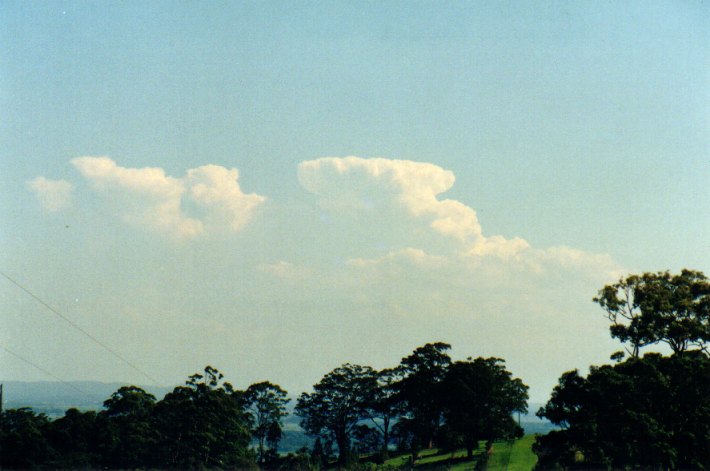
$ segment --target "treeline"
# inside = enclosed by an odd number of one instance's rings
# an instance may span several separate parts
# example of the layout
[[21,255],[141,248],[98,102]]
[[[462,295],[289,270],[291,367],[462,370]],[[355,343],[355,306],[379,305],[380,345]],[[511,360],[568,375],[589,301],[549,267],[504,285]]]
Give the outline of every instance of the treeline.
[[[450,359],[448,344],[439,342],[418,347],[397,365],[380,371],[367,366],[345,364],[327,373],[309,392],[299,395],[295,409],[303,429],[317,440],[311,449],[281,457],[277,453],[288,400],[286,391],[270,382],[255,383],[243,391],[235,390],[216,369],[209,366],[160,400],[136,386],[121,387],[107,399],[101,412],[70,410],[54,422],[28,409],[6,410],[0,416],[0,466],[7,468],[113,468],[316,469],[332,466],[355,469],[361,459],[383,464],[391,450],[410,454],[409,467],[416,464],[420,450],[435,447],[445,450],[466,449],[469,458],[483,443],[488,450],[494,441],[523,435],[512,414],[527,411],[527,386],[507,370],[500,358]],[[710,469],[710,358],[707,347],[710,340],[710,284],[702,272],[684,270],[676,276],[665,272],[632,275],[602,289],[594,300],[605,310],[612,336],[625,344],[626,351],[611,355],[616,364],[591,367],[586,378],[575,371],[563,373],[547,404],[537,412],[561,428],[537,438],[534,447],[540,469]],[[665,343],[673,354],[665,356],[655,352],[640,356],[644,347]]]
[[523,435],[512,417],[514,411],[526,412],[527,386],[505,369],[503,359],[481,358],[453,362],[447,353],[451,346],[444,343],[431,343],[418,348],[394,368],[377,371],[367,366],[344,364],[325,375],[313,388],[313,392],[300,394],[295,410],[305,431],[317,438],[313,449],[286,456],[279,456],[277,450],[282,434],[282,420],[286,414],[287,392],[275,384],[264,382],[251,385],[245,391],[235,390],[216,369],[209,366],[160,400],[137,386],[121,387],[105,401],[103,410],[82,412],[76,409],[68,409],[64,416],[54,421],[27,408],[6,410],[0,417],[0,465],[5,468],[218,468],[317,469],[336,462],[339,467],[352,465],[364,453],[371,454],[374,461],[382,463],[392,447],[411,453],[414,461],[420,449],[435,446],[453,449],[467,447],[470,456],[480,441]]
[[[610,322],[610,334],[624,343],[627,350],[611,355],[616,364],[591,367],[585,378],[576,370],[563,373],[548,403],[536,413],[562,428],[537,438],[533,448],[539,459],[539,469],[710,469],[710,358],[707,351],[710,338],[710,284],[702,272],[683,270],[678,276],[663,272],[629,276],[603,288],[594,300],[603,308]],[[673,354],[665,356],[655,353],[640,354],[642,348],[657,344],[666,344]]]
[[328,373],[314,387],[314,392],[301,394],[296,405],[296,413],[302,418],[301,425],[306,432],[317,437],[313,452],[314,459],[324,464],[328,462],[333,444],[337,449],[338,466],[346,466],[365,453],[374,454],[372,460],[379,464],[386,459],[391,445],[412,455],[411,462],[415,462],[421,449],[435,447],[451,450],[465,447],[470,458],[482,439],[491,444],[494,440],[522,436],[523,431],[513,419],[513,412],[527,412],[528,387],[506,370],[504,360],[497,358],[481,358],[452,361],[447,352],[451,346],[440,342],[425,345],[416,349],[396,367],[378,371],[366,366],[346,364]]
[[[235,390],[216,369],[207,366],[202,374],[191,375],[184,386],[177,387],[159,401],[151,394],[136,386],[121,387],[106,400],[100,412],[69,409],[62,418],[51,421],[43,414],[37,414],[28,408],[4,410],[0,419],[0,464],[4,468],[101,468],[121,469],[144,468],[254,468],[256,456],[250,445],[253,441],[276,445],[281,434],[280,420],[285,414],[286,392],[277,386],[267,382],[254,384],[244,391]],[[270,424],[264,417],[262,403],[268,403]]]

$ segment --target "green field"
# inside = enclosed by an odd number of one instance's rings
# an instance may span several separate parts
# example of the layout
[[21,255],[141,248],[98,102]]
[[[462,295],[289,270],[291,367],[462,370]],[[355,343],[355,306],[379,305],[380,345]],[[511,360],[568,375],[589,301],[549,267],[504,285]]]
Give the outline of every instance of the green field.
[[537,461],[537,457],[532,451],[532,445],[535,439],[535,435],[527,435],[522,438],[513,442],[499,442],[494,444],[494,452],[490,458],[487,466],[487,470],[492,471],[504,470],[511,471],[528,471],[534,468]]
[[[531,471],[537,462],[537,458],[532,451],[532,445],[535,439],[535,435],[527,435],[518,440],[494,442],[492,451],[485,469],[489,471]],[[454,471],[473,471],[485,451],[482,443],[479,449],[475,451],[473,460],[466,460],[466,450],[458,450],[453,453],[449,452],[442,452],[437,449],[423,450],[414,467],[416,469],[442,469]],[[385,467],[403,467],[409,460],[409,455],[400,455],[385,462]]]

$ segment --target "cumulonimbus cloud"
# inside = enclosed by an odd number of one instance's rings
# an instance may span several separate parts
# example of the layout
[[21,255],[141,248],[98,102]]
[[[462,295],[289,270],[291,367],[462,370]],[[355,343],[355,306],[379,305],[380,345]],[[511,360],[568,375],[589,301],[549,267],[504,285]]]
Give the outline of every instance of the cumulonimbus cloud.
[[357,258],[351,259],[347,261],[347,265],[357,267],[374,267],[390,263],[403,264],[408,266],[425,267],[435,267],[443,265],[447,261],[445,257],[427,254],[424,250],[409,247],[390,252],[382,256],[373,259]]
[[[168,176],[162,168],[153,167],[137,168],[121,167],[109,157],[86,156],[72,159],[71,163],[96,190],[109,195],[119,204],[122,217],[128,222],[149,227],[183,238],[195,237],[207,229],[223,225],[234,231],[238,231],[249,221],[257,207],[266,199],[262,195],[242,193],[239,185],[237,169],[229,169],[215,165],[208,165],[188,170],[186,176],[179,178]],[[198,214],[187,214],[184,203],[192,204],[199,208]]]
[[48,179],[42,176],[39,176],[26,183],[27,187],[35,194],[41,206],[48,212],[58,212],[70,206],[72,197],[73,186],[70,182],[63,180],[56,180]]
[[[493,257],[500,260],[513,262],[531,271],[543,271],[553,265],[574,270],[610,273],[617,273],[617,266],[608,255],[590,253],[564,246],[541,249],[532,247],[527,241],[519,237],[507,238],[501,235],[485,236],[474,209],[457,200],[440,198],[441,194],[450,189],[455,181],[454,173],[431,163],[427,163],[379,158],[367,159],[351,156],[342,158],[328,157],[302,162],[298,168],[299,182],[304,188],[318,197],[319,204],[331,210],[370,210],[372,201],[377,201],[380,205],[398,209],[408,217],[426,224],[431,231],[459,242],[454,258],[459,261],[468,259],[474,263],[479,259]],[[395,262],[399,260],[437,260],[436,256],[429,255],[420,249],[408,247],[403,249],[395,249],[385,256],[372,259],[357,258],[350,261],[350,265],[363,267]]]
[[241,191],[238,181],[238,170],[234,168],[230,169],[216,165],[205,165],[188,171],[185,181],[189,188],[189,197],[196,203],[202,206],[219,219],[227,221],[230,228],[234,231],[240,230],[249,220],[257,207],[265,201],[266,197],[255,194],[245,194]]
[[319,196],[323,204],[330,207],[350,204],[354,201],[367,201],[374,194],[381,199],[389,198],[391,204],[398,206],[412,217],[425,221],[433,231],[461,242],[472,255],[495,255],[506,258],[514,256],[530,245],[521,238],[507,239],[501,236],[485,237],[474,209],[456,200],[450,199],[439,199],[439,195],[450,189],[455,181],[454,173],[431,163],[427,163],[379,158],[367,159],[351,156],[342,158],[329,157],[303,162],[298,167],[299,182],[306,190]]

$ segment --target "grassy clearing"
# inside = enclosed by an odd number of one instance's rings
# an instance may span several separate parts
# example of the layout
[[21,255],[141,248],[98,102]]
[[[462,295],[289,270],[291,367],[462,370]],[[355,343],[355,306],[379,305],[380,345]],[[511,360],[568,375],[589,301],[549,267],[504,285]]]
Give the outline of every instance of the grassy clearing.
[[522,438],[513,442],[495,442],[493,452],[488,462],[487,467],[487,471],[529,471],[533,469],[537,461],[537,457],[532,451],[532,445],[535,439],[535,435],[527,435]]
[[[535,435],[527,435],[520,439],[513,441],[503,441],[494,443],[493,450],[486,467],[487,471],[531,471],[537,462],[537,458],[532,451],[532,445]],[[473,471],[485,452],[483,442],[475,452],[472,460],[466,460],[466,450],[458,450],[453,453],[449,452],[443,452],[437,449],[425,450],[421,451],[418,459],[414,467],[416,469],[438,469],[454,471]],[[404,454],[390,459],[385,462],[385,467],[402,467],[409,462],[410,455]]]
[[525,471],[533,469],[537,463],[537,457],[532,450],[532,446],[535,440],[535,435],[527,435],[514,443],[511,453],[510,463],[508,467],[508,471]]
[[[433,448],[435,449],[423,450],[419,453],[419,457],[414,468],[419,469],[456,469],[460,470],[467,469],[472,469],[475,465],[477,457],[483,452],[482,448],[474,452],[474,461],[466,460],[466,451],[462,449],[454,452],[446,452]],[[408,463],[411,455],[405,454],[390,459],[385,462],[385,466],[394,467],[401,467]]]

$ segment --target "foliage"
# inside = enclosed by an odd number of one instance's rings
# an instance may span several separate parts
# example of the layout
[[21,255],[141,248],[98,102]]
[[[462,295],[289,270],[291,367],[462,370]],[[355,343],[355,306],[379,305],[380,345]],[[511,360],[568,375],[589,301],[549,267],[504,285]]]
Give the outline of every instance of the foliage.
[[632,358],[622,363],[592,368],[587,378],[581,377],[576,370],[564,374],[555,388],[551,399],[537,414],[564,428],[539,438],[534,448],[544,466],[572,466],[583,460],[584,465],[612,467],[660,466],[671,469],[682,467],[707,470],[710,458],[706,444],[710,442],[710,358],[699,352],[664,357],[655,353],[646,355],[642,358]]
[[513,412],[527,412],[527,386],[505,369],[504,360],[497,358],[476,358],[475,360],[457,361],[450,366],[442,383],[445,422],[449,432],[461,437],[470,458],[480,439],[491,443],[497,439],[521,436],[521,430],[512,418]]
[[314,388],[314,392],[301,394],[295,412],[302,418],[301,425],[310,435],[318,437],[312,457],[323,458],[323,444],[333,442],[338,446],[338,466],[351,465],[351,455],[354,451],[371,454],[370,460],[386,463],[390,436],[395,437],[400,449],[411,453],[411,462],[417,462],[421,448],[431,449],[436,444],[453,450],[465,442],[471,456],[480,439],[492,441],[499,438],[518,436],[519,430],[512,417],[513,411],[526,411],[527,386],[505,369],[503,360],[495,358],[470,360],[453,363],[447,352],[451,345],[439,342],[430,343],[416,349],[396,367],[377,372],[368,367],[346,364],[327,374]]
[[47,438],[47,434],[50,422],[44,414],[35,414],[30,408],[20,408],[3,411],[0,417],[0,462],[3,467],[12,468],[32,468],[47,462],[51,458],[53,451]]
[[376,373],[376,380],[372,382],[367,383],[370,387],[366,394],[364,411],[379,434],[375,434],[381,437],[381,441],[380,450],[382,459],[386,459],[388,454],[388,448],[390,441],[391,429],[392,423],[402,411],[402,405],[397,392],[397,387],[401,378],[399,369],[385,369]]
[[203,375],[191,375],[185,386],[177,387],[162,400],[157,402],[154,396],[135,386],[122,387],[107,399],[101,412],[81,412],[76,409],[68,409],[64,416],[52,422],[42,414],[38,415],[26,408],[3,411],[0,417],[0,466],[4,468],[100,468],[123,469],[152,467],[159,468],[224,468],[228,467],[249,468],[255,465],[249,447],[250,437],[248,415],[243,411],[239,394],[227,383],[220,384],[222,376],[216,369],[207,366]]
[[295,453],[290,453],[282,459],[278,469],[286,471],[315,471],[320,469],[320,465],[314,462],[308,453],[306,448],[302,448]]
[[668,272],[648,273],[641,275],[631,275],[615,284],[604,286],[594,299],[607,313],[608,318],[612,323],[610,330],[612,336],[630,344],[632,356],[638,356],[641,347],[661,342],[667,344],[674,353],[682,353],[692,346],[705,350],[710,339],[710,283],[702,272],[684,269],[679,275],[672,275]]
[[414,350],[412,354],[402,359],[398,371],[401,378],[396,385],[399,400],[404,414],[400,419],[397,429],[400,439],[400,444],[406,446],[415,453],[417,449],[423,446],[431,448],[443,420],[442,385],[447,370],[451,363],[451,359],[446,352],[451,348],[449,344],[439,342],[427,344]]
[[66,411],[64,416],[49,424],[46,438],[53,449],[53,456],[50,460],[51,467],[62,468],[81,468],[88,467],[97,460],[99,447],[100,425],[95,411],[82,412],[73,407]]
[[251,462],[252,458],[249,448],[250,437],[248,416],[241,407],[241,395],[235,392],[229,383],[219,384],[224,376],[215,369],[209,366],[204,369],[204,375],[196,374],[190,377],[185,386],[177,387],[156,405],[155,415],[157,428],[161,437],[158,447],[162,452],[161,461],[171,467],[210,467],[243,466]]
[[297,402],[296,413],[302,418],[301,427],[309,434],[320,437],[326,441],[331,440],[335,442],[338,448],[338,460],[341,465],[347,463],[351,450],[352,434],[359,422],[368,417],[365,410],[365,401],[376,380],[376,373],[369,367],[357,365],[345,364],[327,374],[313,387],[314,393],[302,393]]
[[[5,468],[30,467],[132,469],[142,468],[243,469],[259,466],[270,469],[318,469],[332,466],[333,445],[337,446],[338,467],[370,469],[374,462],[386,467],[391,436],[410,454],[409,462],[414,464],[421,449],[448,445],[447,453],[465,441],[476,443],[479,437],[490,440],[514,434],[512,411],[525,409],[526,386],[506,371],[502,360],[491,358],[452,363],[445,343],[430,343],[416,349],[396,367],[377,371],[368,366],[345,364],[326,374],[313,388],[313,392],[301,394],[297,401],[296,412],[305,431],[317,439],[312,450],[302,449],[296,454],[280,457],[277,452],[288,400],[286,391],[267,381],[253,384],[245,391],[234,390],[219,371],[207,365],[203,373],[190,376],[184,386],[177,386],[160,401],[137,386],[121,387],[104,402],[104,409],[97,413],[71,409],[61,418],[53,422],[27,409],[5,411],[0,418],[1,466]],[[256,445],[257,454],[251,450],[252,439]],[[428,452],[426,460],[438,460]]]
[[244,393],[242,399],[247,411],[251,417],[253,439],[257,439],[257,459],[260,464],[266,463],[266,445],[268,445],[272,455],[276,453],[282,434],[282,419],[287,415],[286,404],[291,400],[287,398],[287,392],[277,385],[266,381],[250,385]]
[[[685,269],[678,275],[663,272],[631,275],[601,289],[594,301],[604,308],[612,324],[610,330],[612,336],[630,344],[631,359],[624,361],[622,352],[614,353],[611,358],[617,364],[591,367],[588,377],[582,377],[577,370],[564,373],[546,405],[537,414],[564,428],[538,438],[534,446],[541,467],[645,467],[710,469],[710,453],[707,447],[710,437],[710,359],[706,346],[710,338],[710,284],[703,273]],[[657,353],[639,357],[640,347],[665,342],[674,354],[665,357]]]
[[154,423],[153,415],[156,399],[153,395],[136,386],[120,387],[111,397],[104,402],[105,410],[100,413],[98,427],[101,438],[101,454],[103,458],[104,465],[125,468],[138,467],[145,464],[160,464],[154,457],[154,450],[159,441],[159,435]]

